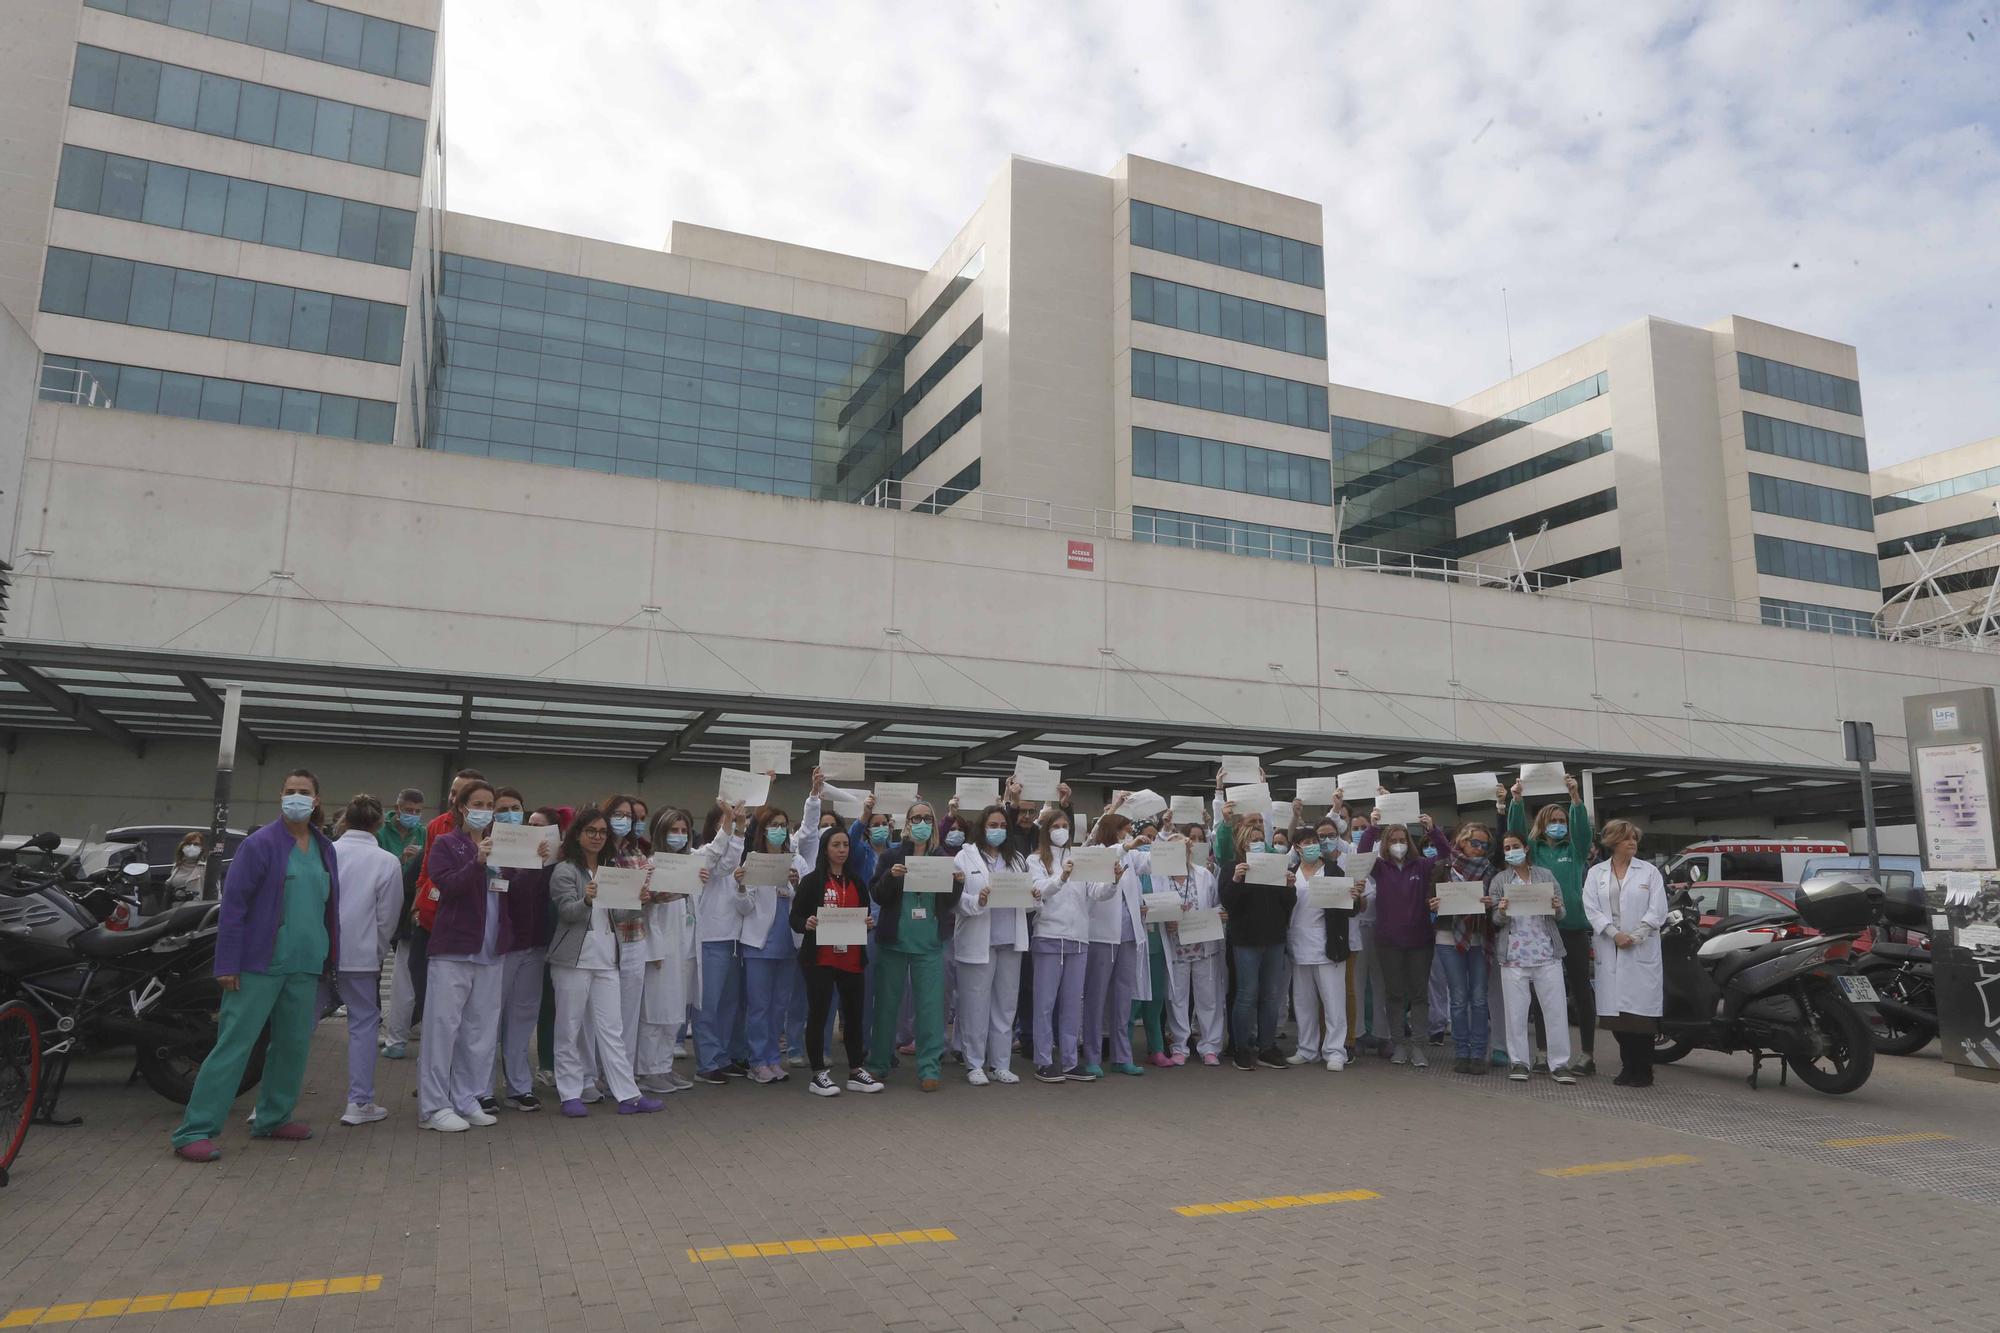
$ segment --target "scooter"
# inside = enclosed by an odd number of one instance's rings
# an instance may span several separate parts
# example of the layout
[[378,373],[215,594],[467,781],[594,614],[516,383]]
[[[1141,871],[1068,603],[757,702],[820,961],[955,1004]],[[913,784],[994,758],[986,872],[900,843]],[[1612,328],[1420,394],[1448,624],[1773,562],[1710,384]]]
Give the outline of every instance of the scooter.
[[1799,918],[1822,934],[1795,938],[1775,928],[1776,919],[1728,918],[1704,936],[1699,925],[1700,906],[1684,888],[1676,892],[1661,939],[1664,980],[1664,1012],[1654,1058],[1669,1064],[1695,1049],[1750,1053],[1754,1062],[1748,1083],[1756,1088],[1765,1059],[1779,1059],[1781,1085],[1787,1068],[1816,1091],[1843,1095],[1863,1086],[1872,1072],[1875,1048],[1872,1033],[1880,1024],[1875,987],[1848,962],[1853,941],[1879,914],[1881,890],[1872,884],[1841,881],[1798,893]]

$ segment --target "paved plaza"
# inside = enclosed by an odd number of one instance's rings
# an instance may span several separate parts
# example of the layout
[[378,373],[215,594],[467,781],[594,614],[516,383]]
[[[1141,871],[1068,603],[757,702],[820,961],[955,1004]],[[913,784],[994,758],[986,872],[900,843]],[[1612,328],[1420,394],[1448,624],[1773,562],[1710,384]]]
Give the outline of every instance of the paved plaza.
[[1614,1088],[1606,1075],[1571,1088],[1397,1068],[1371,1058],[1343,1073],[1183,1068],[1088,1085],[971,1088],[950,1072],[940,1093],[921,1095],[907,1066],[880,1097],[811,1098],[802,1084],[694,1089],[653,1117],[503,1115],[496,1127],[448,1136],[417,1130],[411,1061],[381,1065],[387,1123],[340,1128],[342,1030],[321,1025],[302,1110],[321,1131],[308,1144],[250,1143],[237,1116],[216,1167],[179,1163],[166,1149],[176,1110],[105,1061],[81,1069],[66,1104],[86,1125],[33,1131],[0,1204],[0,1325],[132,1330],[1111,1329],[1985,1329],[2000,1323],[2000,1089],[1953,1079],[1935,1055],[1881,1061],[1869,1086],[1847,1099],[1744,1081],[1748,1061],[1696,1055],[1644,1092]]

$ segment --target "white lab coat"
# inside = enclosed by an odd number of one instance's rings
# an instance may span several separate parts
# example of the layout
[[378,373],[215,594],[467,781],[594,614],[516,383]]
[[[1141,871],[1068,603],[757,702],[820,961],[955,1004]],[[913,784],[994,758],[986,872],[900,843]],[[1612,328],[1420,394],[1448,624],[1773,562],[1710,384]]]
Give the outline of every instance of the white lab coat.
[[[741,917],[737,939],[741,944],[753,948],[762,948],[781,908],[789,914],[793,893],[766,886],[747,889],[748,909]],[[804,803],[800,824],[791,825],[790,845],[794,853],[792,868],[802,879],[814,870],[821,833],[818,826],[821,806],[819,797],[809,796]],[[740,855],[770,850],[765,847],[742,848]],[[728,886],[732,893],[736,890],[732,864]],[[802,941],[802,936],[794,931],[794,948]],[[714,870],[709,883],[714,883]]]
[[[1151,853],[1146,845],[1125,854],[1122,860],[1114,894],[1104,903],[1093,899],[1091,915],[1091,943],[1120,943],[1122,933],[1117,914],[1124,912],[1130,920],[1138,954],[1134,999],[1149,1003],[1154,997],[1151,990],[1151,970],[1148,960],[1149,940],[1141,909],[1145,889],[1140,880],[1141,875],[1150,876]],[[1154,881],[1156,892],[1173,891],[1171,883],[1164,878]]]
[[[955,855],[956,867],[965,877],[954,924],[951,944],[954,958],[958,963],[983,964],[990,962],[996,926],[1005,946],[1007,932],[1011,930],[1012,946],[1025,955],[1031,948],[1028,915],[1018,908],[981,908],[978,899],[993,869],[1014,869],[1004,859],[989,867],[986,849],[966,846]],[[1038,857],[1020,869],[1031,870],[1040,866]]]
[[[1608,859],[1589,868],[1582,890],[1583,906],[1592,930],[1597,1014],[1602,1015],[1626,1014],[1659,1017],[1663,1008],[1663,967],[1659,932],[1668,917],[1668,903],[1662,875],[1652,864],[1635,858],[1628,870],[1621,890],[1616,892]],[[1618,949],[1612,941],[1615,934],[1623,932],[1638,938],[1630,948]]]
[[744,840],[725,829],[694,854],[702,857],[707,874],[696,902],[699,941],[703,943],[737,940],[742,927],[742,918],[751,906],[750,896],[739,892],[732,874],[741,861]]
[[333,843],[340,883],[338,971],[376,973],[387,954],[402,909],[403,887],[400,857],[380,846],[373,833],[349,830]]
[[[647,1014],[678,1014],[697,1004],[701,995],[699,929],[695,914],[695,898],[653,903],[645,908],[646,938],[644,949],[648,963],[660,962],[663,966],[647,968],[644,1003]],[[655,863],[665,856],[687,854],[660,851],[652,857]]]

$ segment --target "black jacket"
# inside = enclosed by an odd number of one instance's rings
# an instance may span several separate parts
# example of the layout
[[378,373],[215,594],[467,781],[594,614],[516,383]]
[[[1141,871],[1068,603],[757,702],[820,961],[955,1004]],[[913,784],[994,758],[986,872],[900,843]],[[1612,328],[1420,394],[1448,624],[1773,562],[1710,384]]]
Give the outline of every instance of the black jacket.
[[[899,937],[900,905],[903,894],[902,880],[891,875],[890,871],[914,853],[914,843],[906,840],[878,855],[876,874],[869,894],[881,908],[876,933],[877,945],[887,946],[895,943]],[[962,883],[955,881],[951,895],[937,895],[938,929],[940,941],[951,938],[956,907],[962,891]]]
[[[789,917],[790,930],[805,936],[798,955],[802,966],[809,967],[818,963],[816,932],[806,926],[808,919],[816,915],[824,903],[826,876],[817,869],[801,880],[795,891]],[[856,877],[848,876],[860,891],[863,900],[861,906],[867,906],[868,890]],[[860,958],[865,966],[868,957],[865,946],[861,946]]]

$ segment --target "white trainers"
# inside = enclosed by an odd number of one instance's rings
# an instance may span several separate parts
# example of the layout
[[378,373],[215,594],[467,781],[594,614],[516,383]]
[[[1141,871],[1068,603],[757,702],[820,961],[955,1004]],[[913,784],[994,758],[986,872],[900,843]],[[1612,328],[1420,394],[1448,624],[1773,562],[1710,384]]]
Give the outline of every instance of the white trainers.
[[348,1103],[340,1119],[340,1124],[352,1126],[376,1122],[386,1119],[389,1113],[386,1108],[371,1102],[366,1104]]
[[1337,1053],[1326,1060],[1326,1067],[1329,1072],[1342,1072],[1345,1068],[1347,1063],[1344,1054]]
[[808,1086],[810,1091],[815,1095],[825,1097],[838,1096],[840,1089],[833,1081],[828,1071],[818,1071]]
[[1003,1085],[1018,1084],[1021,1080],[1019,1076],[1015,1074],[1009,1069],[995,1069],[990,1072],[993,1081]]
[[459,1113],[467,1124],[477,1127],[488,1127],[497,1123],[497,1117],[479,1108],[475,1107],[471,1112]]
[[1430,1067],[1427,1056],[1422,1046],[1416,1043],[1412,1043],[1409,1050],[1410,1063],[1413,1067],[1421,1069]]
[[1316,1061],[1317,1056],[1300,1050],[1296,1050],[1290,1056],[1286,1057],[1286,1064],[1292,1066],[1299,1066]]
[[437,1112],[419,1122],[421,1128],[450,1133],[463,1132],[470,1128],[469,1122],[454,1110],[448,1108]]
[[978,1067],[968,1069],[966,1077],[969,1084],[976,1087],[983,1087],[988,1085],[990,1081],[985,1070]]
[[846,1086],[848,1091],[872,1094],[884,1091],[884,1085],[864,1068],[852,1071]]

